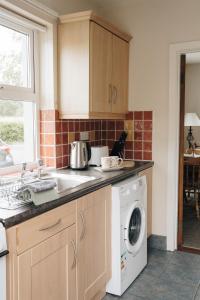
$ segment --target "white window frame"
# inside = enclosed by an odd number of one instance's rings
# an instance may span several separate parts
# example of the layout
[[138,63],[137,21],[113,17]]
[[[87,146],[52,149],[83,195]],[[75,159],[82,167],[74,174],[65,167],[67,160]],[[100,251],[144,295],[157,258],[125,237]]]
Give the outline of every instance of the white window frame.
[[[31,102],[35,104],[35,108],[33,111],[33,117],[35,121],[34,123],[33,136],[34,140],[33,143],[34,153],[34,157],[32,162],[27,162],[28,168],[35,168],[37,164],[35,163],[39,156],[39,138],[40,134],[39,129],[39,107],[38,103],[39,89],[39,71],[38,67],[39,58],[38,35],[37,31],[33,26],[33,29],[18,24],[16,20],[12,21],[0,16],[0,24],[7,27],[29,35],[30,38],[29,43],[29,52],[30,62],[29,69],[30,67],[29,74],[32,77],[29,83],[30,87],[26,88],[22,87],[17,87],[9,85],[5,85],[0,83],[0,99],[3,100],[22,101]],[[18,164],[0,169],[0,176],[18,172],[21,170],[22,164]]]
[[35,69],[34,67],[35,63],[35,52],[34,41],[36,37],[36,31],[28,29],[23,26],[16,23],[17,22],[12,22],[2,17],[0,17],[0,25],[7,27],[13,30],[15,30],[24,34],[28,34],[29,36],[29,43],[28,52],[30,60],[29,63],[29,68],[28,72],[29,80],[29,87],[27,88],[8,85],[0,83],[0,99],[5,100],[10,99],[8,100],[21,101],[32,101],[30,102],[36,101],[36,85],[35,80],[36,82]]

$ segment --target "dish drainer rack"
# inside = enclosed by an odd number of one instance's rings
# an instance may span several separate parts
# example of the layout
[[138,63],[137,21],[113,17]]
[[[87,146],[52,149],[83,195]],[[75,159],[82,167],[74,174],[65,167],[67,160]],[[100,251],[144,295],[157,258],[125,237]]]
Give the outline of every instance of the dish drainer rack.
[[7,209],[15,209],[28,205],[32,202],[31,199],[24,199],[21,197],[19,192],[20,190],[24,185],[24,183],[22,179],[20,178],[0,178],[0,208]]

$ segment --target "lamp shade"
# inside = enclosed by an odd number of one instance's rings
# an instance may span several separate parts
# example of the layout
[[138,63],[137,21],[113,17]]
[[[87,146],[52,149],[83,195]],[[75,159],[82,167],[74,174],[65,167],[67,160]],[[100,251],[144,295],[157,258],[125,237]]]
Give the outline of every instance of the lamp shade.
[[184,126],[200,126],[200,120],[197,114],[195,113],[186,113],[185,116],[184,122]]

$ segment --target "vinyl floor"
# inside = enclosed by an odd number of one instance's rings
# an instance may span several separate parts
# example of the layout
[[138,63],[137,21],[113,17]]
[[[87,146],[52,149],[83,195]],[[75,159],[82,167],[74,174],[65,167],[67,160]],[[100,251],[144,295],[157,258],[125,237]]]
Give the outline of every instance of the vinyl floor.
[[200,300],[200,255],[183,252],[170,252],[151,249],[148,254],[148,265],[133,283],[121,297],[114,296],[109,294],[105,296],[104,300],[114,300],[118,299],[127,300],[194,300]]
[[184,206],[183,225],[183,245],[187,247],[190,247],[200,249],[200,220],[198,219],[197,218],[196,213],[195,204],[194,202],[192,203]]

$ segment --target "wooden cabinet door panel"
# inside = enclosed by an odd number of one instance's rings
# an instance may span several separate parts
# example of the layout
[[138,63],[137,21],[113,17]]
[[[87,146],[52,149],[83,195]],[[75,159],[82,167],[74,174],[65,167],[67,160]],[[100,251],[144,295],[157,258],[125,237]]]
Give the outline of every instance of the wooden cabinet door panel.
[[84,116],[88,114],[89,106],[89,37],[89,21],[85,21],[75,22],[63,24],[59,24],[58,29],[58,82],[59,100],[59,104],[60,114],[62,118],[66,115],[79,116]]
[[151,237],[150,236],[152,233],[152,173],[153,169],[151,168],[149,168],[145,170],[140,172],[139,175],[140,176],[146,176],[147,186],[147,220],[147,237]]
[[108,274],[108,260],[111,257],[107,257],[110,239],[108,241],[107,230],[108,226],[109,226],[107,217],[109,213],[110,193],[110,187],[106,187],[81,198],[77,202],[77,238],[78,252],[79,254],[77,266],[78,282],[78,300],[89,300],[94,298],[100,292],[102,287],[106,285]]
[[100,113],[107,112],[111,112],[111,87],[112,65],[112,34],[100,26],[93,22],[90,22],[90,112],[94,113],[95,112]]
[[74,225],[60,232],[43,242],[29,250],[18,256],[18,300],[58,300],[67,300],[76,299],[76,270],[74,262],[74,246],[76,242],[76,232],[75,225]]
[[129,53],[129,44],[123,40],[114,35],[112,36],[113,48],[112,70],[112,87],[113,85],[112,92],[112,113],[126,113],[128,109],[128,75]]

